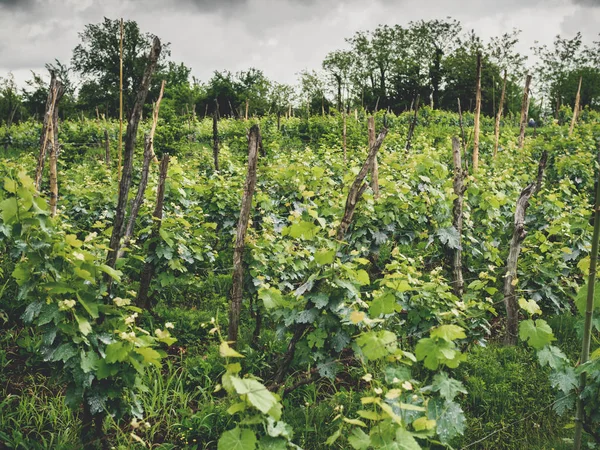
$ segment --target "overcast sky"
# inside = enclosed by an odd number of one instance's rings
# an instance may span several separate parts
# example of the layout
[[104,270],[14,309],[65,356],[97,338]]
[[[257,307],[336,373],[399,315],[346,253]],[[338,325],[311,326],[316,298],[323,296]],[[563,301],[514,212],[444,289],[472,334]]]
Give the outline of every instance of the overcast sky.
[[67,62],[85,24],[101,22],[104,16],[136,20],[143,31],[149,31],[171,43],[172,59],[190,65],[193,75],[206,81],[214,70],[228,69],[234,72],[252,67],[261,68],[270,79],[294,84],[298,72],[304,68],[318,69],[327,52],[345,47],[345,39],[358,30],[369,30],[380,24],[406,24],[412,20],[452,17],[461,21],[465,30],[473,29],[485,40],[516,28],[521,29],[521,51],[527,53],[536,40],[550,45],[556,33],[570,38],[578,31],[582,32],[586,41],[598,40],[600,29],[600,0],[315,0],[19,0],[0,0],[0,77],[12,71],[20,85],[30,77],[30,70],[44,72],[43,65],[56,59]]

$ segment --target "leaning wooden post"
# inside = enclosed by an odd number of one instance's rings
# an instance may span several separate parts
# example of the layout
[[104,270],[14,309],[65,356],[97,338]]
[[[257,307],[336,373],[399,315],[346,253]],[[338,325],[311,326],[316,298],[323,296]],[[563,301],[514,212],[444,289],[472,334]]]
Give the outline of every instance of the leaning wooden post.
[[523,95],[521,112],[520,121],[520,131],[518,145],[520,149],[524,147],[525,130],[527,123],[528,114],[529,96],[529,92],[532,76],[527,74]]
[[571,136],[573,132],[578,115],[579,111],[580,98],[580,94],[582,82],[582,76],[580,76],[577,93],[576,95],[575,102],[573,110],[573,115],[571,123],[569,130],[569,136]]
[[495,138],[494,142],[493,157],[496,158],[497,154],[499,143],[500,121],[502,117],[503,112],[503,108],[505,96],[507,77],[507,72],[505,69],[504,73],[502,90],[498,110],[496,117],[494,131]]
[[456,248],[452,249],[452,267],[454,287],[454,292],[457,297],[462,298],[464,287],[464,282],[462,270],[462,241],[463,215],[464,195],[466,188],[464,181],[467,171],[463,169],[461,158],[461,149],[459,140],[455,135],[452,139],[453,162],[454,170],[454,179],[453,186],[456,197],[453,203],[453,225],[457,232],[458,236],[458,244]]
[[508,345],[516,345],[518,336],[519,308],[516,296],[517,264],[520,252],[521,244],[527,234],[524,224],[530,198],[540,190],[548,155],[546,151],[544,151],[539,162],[536,180],[523,189],[517,201],[514,219],[514,228],[508,256],[505,279],[504,280],[504,302],[506,309],[507,318],[505,343]]
[[344,163],[346,163],[347,159],[347,126],[346,109],[344,108],[342,113],[343,119],[343,130],[342,137],[343,157]]
[[218,125],[218,112],[216,109],[213,115],[213,150],[214,168],[217,173],[219,170],[219,148]]
[[[379,197],[379,183],[378,160],[377,155],[374,156],[373,162],[371,184],[375,199]],[[370,152],[374,144],[376,139],[375,134],[375,121],[373,116],[368,117],[368,147]]]
[[260,139],[260,131],[258,125],[253,125],[249,131],[248,140],[248,170],[243,192],[242,201],[236,236],[233,259],[233,283],[231,293],[231,297],[229,315],[228,340],[235,343],[238,339],[238,332],[240,319],[243,289],[243,265],[242,263],[245,244],[245,240],[256,182],[257,174],[257,168],[258,150]]
[[405,147],[406,152],[410,151],[412,138],[415,130],[418,117],[419,104],[420,96],[421,95],[417,94],[414,107],[414,112],[413,119],[410,124],[407,136],[407,141]]
[[371,169],[376,156],[387,134],[388,130],[387,128],[383,128],[375,141],[374,145],[370,147],[369,152],[364,164],[350,188],[347,199],[343,216],[336,235],[337,241],[342,241],[352,220],[353,215],[355,211],[357,203],[360,199],[367,186],[364,180],[368,173]]
[[115,214],[107,259],[107,265],[113,269],[116,264],[120,243],[124,230],[124,222],[132,176],[134,153],[139,122],[141,118],[143,108],[150,85],[151,78],[156,68],[161,49],[161,44],[159,39],[155,37],[148,57],[148,61],[136,98],[127,127],[126,133],[122,175],[119,185],[119,195]]
[[150,311],[152,306],[149,300],[149,289],[155,270],[154,260],[152,258],[156,250],[158,241],[160,237],[160,231],[162,220],[166,179],[167,177],[170,154],[165,153],[162,158],[159,171],[159,181],[157,189],[157,196],[155,208],[153,214],[153,224],[148,251],[148,258],[143,267],[140,277],[140,284],[136,304],[140,307]]
[[[585,363],[589,360],[591,339],[596,277],[597,272],[600,231],[600,170],[597,175],[595,204],[594,209],[594,226],[588,278],[588,285],[584,323],[582,350],[579,364],[581,365]],[[584,417],[584,404],[581,395],[586,385],[586,373],[584,372],[580,376],[578,393],[576,407],[575,434],[574,441],[574,449],[579,450],[581,447],[582,433]]]
[[148,179],[151,158],[158,162],[158,160],[154,152],[153,143],[155,133],[157,125],[160,106],[164,91],[165,81],[163,80],[159,94],[153,109],[153,121],[150,132],[145,137],[143,160],[141,176],[136,196],[131,202],[130,212],[123,239],[123,244],[119,251],[119,257],[122,257],[124,250],[128,246],[133,234],[135,223],[141,206],[143,201]]
[[477,64],[476,87],[476,100],[474,118],[474,123],[472,167],[474,173],[478,170],[479,160],[479,147],[480,125],[481,103],[481,77],[482,63],[481,59],[482,57],[481,52],[477,52]]

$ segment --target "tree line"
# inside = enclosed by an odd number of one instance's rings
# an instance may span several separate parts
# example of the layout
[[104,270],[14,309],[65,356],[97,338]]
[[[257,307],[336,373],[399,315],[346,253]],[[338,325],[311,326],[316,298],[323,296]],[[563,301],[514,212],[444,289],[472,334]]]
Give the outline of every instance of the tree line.
[[[484,42],[473,30],[464,30],[459,21],[449,18],[443,20],[423,20],[395,26],[381,25],[373,30],[357,32],[346,40],[347,49],[331,51],[324,59],[320,70],[305,70],[300,72],[295,86],[268,79],[260,69],[254,68],[234,73],[227,70],[217,71],[205,82],[191,76],[191,68],[170,59],[170,44],[165,44],[149,94],[149,101],[156,100],[162,80],[166,81],[162,117],[193,115],[202,117],[213,114],[232,117],[245,117],[249,115],[286,114],[307,115],[362,108],[369,111],[387,109],[396,113],[415,108],[418,103],[436,108],[457,111],[459,98],[464,111],[475,108],[476,60],[481,54],[481,113],[495,116],[506,77],[505,112],[519,112],[526,72],[534,76],[535,94],[530,106],[532,115],[557,114],[562,105],[574,105],[579,80],[582,79],[580,106],[596,109],[600,107],[600,40],[586,46],[580,33],[569,39],[557,35],[551,46],[537,44],[531,48],[537,62],[528,68],[528,56],[517,52],[520,30],[515,29]],[[65,88],[61,114],[62,118],[82,117],[117,118],[119,113],[120,47],[121,37],[120,20],[105,18],[101,23],[86,25],[68,64],[56,60],[45,67],[61,80]],[[25,88],[19,89],[12,74],[0,78],[0,122],[6,126],[26,119],[42,119],[48,94],[48,83],[43,75],[33,72]],[[129,114],[135,100],[135,88],[140,82],[154,34],[141,31],[136,21],[124,21],[123,26],[123,94],[125,115]]]

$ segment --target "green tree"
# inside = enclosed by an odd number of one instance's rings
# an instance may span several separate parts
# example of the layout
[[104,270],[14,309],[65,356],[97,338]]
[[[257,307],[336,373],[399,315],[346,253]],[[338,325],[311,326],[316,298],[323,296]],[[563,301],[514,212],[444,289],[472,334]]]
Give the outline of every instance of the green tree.
[[[88,24],[79,35],[81,42],[73,49],[72,64],[73,68],[81,77],[83,81],[79,94],[81,105],[91,113],[97,106],[101,110],[105,110],[108,115],[117,116],[119,107],[120,49],[120,21],[110,19],[105,17],[102,23],[96,24]],[[129,114],[134,102],[137,88],[141,81],[147,61],[147,57],[154,35],[140,30],[137,22],[129,20],[124,22],[123,57],[123,94],[125,111]],[[164,70],[166,57],[170,56],[169,44],[165,43],[161,54],[158,71]],[[158,83],[158,77],[153,82],[155,87]]]
[[337,106],[338,110],[341,110],[344,103],[344,91],[347,95],[349,81],[352,68],[355,63],[355,57],[351,51],[343,50],[336,50],[327,55],[322,64],[323,69],[325,70],[330,79],[330,81],[333,85],[337,96]]

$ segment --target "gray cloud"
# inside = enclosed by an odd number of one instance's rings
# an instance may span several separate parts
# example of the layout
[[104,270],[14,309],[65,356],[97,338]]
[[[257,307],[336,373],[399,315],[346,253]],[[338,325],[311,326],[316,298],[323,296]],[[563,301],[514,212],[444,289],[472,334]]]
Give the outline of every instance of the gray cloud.
[[572,0],[574,4],[587,7],[600,7],[600,0]]
[[34,4],[34,0],[0,0],[0,9],[26,9],[30,7]]

